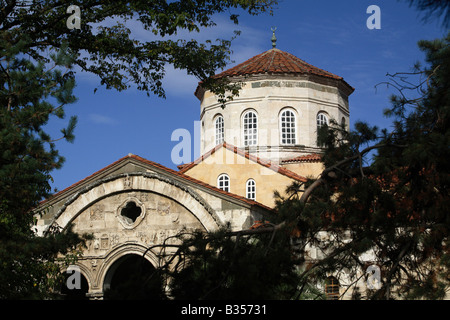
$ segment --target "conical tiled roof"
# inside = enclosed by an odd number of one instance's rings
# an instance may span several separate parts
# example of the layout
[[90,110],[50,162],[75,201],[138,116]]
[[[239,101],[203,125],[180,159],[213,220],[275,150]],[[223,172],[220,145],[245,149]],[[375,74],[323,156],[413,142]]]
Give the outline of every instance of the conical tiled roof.
[[[212,77],[217,79],[224,78],[234,78],[262,75],[277,76],[277,75],[284,76],[313,76],[316,80],[311,81],[329,81],[334,82],[336,86],[340,83],[350,95],[354,90],[343,78],[325,70],[316,67],[308,63],[289,53],[276,48],[271,49],[253,57],[244,62],[237,65],[220,73],[219,73]],[[200,82],[194,94],[201,100],[202,91],[201,88],[202,82]]]
[[261,74],[312,74],[338,80],[342,80],[343,78],[334,74],[316,67],[287,52],[285,52],[276,48],[274,48],[253,57],[248,60],[233,67],[214,76],[216,78],[239,76]]

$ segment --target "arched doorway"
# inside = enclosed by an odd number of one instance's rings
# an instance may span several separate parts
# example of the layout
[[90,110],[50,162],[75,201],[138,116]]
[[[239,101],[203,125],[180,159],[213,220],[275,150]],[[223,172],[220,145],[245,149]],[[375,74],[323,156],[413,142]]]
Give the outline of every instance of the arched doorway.
[[105,277],[103,289],[104,293],[104,299],[111,300],[148,299],[163,299],[164,296],[161,279],[157,271],[149,261],[141,256],[136,254],[127,254],[114,262],[108,270]]

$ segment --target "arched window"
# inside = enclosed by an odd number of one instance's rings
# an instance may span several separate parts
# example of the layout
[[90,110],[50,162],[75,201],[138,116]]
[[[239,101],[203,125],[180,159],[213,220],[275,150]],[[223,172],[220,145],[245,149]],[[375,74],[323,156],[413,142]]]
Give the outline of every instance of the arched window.
[[328,300],[338,300],[340,296],[340,285],[338,279],[332,276],[331,276],[327,278],[325,284],[325,293],[327,297]]
[[217,117],[215,121],[215,145],[218,145],[223,143],[224,141],[224,122],[223,115],[222,117],[221,115]]
[[328,122],[328,118],[326,114],[321,112],[317,116],[317,126],[318,130],[322,126],[330,124]]
[[[319,129],[324,126],[328,126],[328,118],[326,114],[321,112],[317,114],[317,137],[319,137]],[[322,146],[323,148],[323,145],[317,141],[317,145],[320,147]],[[319,140],[318,138],[317,140]]]
[[342,117],[341,122],[341,127],[344,129],[346,129],[346,122],[345,117]]
[[230,180],[228,175],[226,174],[220,174],[217,180],[217,187],[222,190],[229,192],[230,190]]
[[253,200],[257,199],[256,198],[256,184],[254,180],[253,179],[249,179],[246,183],[246,198]]
[[245,114],[243,118],[243,130],[244,146],[250,146],[257,145],[257,125],[258,127],[257,120],[258,122],[256,112],[250,111],[246,113]]
[[295,145],[296,143],[296,121],[294,112],[290,110],[284,110],[280,115],[280,136],[281,144],[286,145]]

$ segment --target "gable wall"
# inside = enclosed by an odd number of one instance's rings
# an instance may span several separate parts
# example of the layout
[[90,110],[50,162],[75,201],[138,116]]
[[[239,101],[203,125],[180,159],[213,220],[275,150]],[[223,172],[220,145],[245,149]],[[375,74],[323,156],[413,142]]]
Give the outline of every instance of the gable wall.
[[[102,172],[102,179],[89,179],[59,195],[54,200],[43,203],[42,209],[47,209],[44,217],[38,220],[38,226],[43,232],[50,224],[64,228],[73,223],[75,232],[91,234],[95,237],[88,242],[77,265],[88,282],[90,296],[101,298],[107,284],[107,275],[116,261],[130,254],[142,255],[156,267],[159,262],[157,257],[158,249],[146,250],[152,246],[161,244],[168,238],[183,230],[190,231],[213,231],[230,221],[234,231],[248,228],[257,220],[261,219],[261,208],[258,209],[233,197],[228,197],[204,187],[183,181],[170,174],[162,174],[144,166],[134,172],[125,172],[129,170],[135,170],[136,166],[125,163],[108,172]],[[140,214],[133,222],[124,217],[122,210],[129,201],[135,203],[141,210]],[[168,244],[173,244],[175,240],[170,240]]]
[[246,198],[246,183],[249,178],[254,179],[256,183],[256,201],[257,201],[271,208],[275,206],[274,191],[276,190],[283,194],[286,187],[296,181],[275,171],[270,169],[243,157],[225,148],[221,148],[187,171],[185,174],[214,186],[217,186],[217,179],[220,174],[226,173],[230,178],[230,192],[231,192]]
[[324,169],[324,166],[322,162],[306,162],[302,163],[295,163],[283,164],[282,166],[287,169],[300,175],[309,178],[316,178],[321,174]]

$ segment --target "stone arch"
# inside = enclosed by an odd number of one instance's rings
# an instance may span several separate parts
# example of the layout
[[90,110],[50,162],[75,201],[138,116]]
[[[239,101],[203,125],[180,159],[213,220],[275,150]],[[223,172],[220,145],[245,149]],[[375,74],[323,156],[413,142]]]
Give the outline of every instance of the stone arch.
[[57,226],[64,229],[84,210],[95,202],[112,195],[122,192],[144,191],[151,192],[168,197],[179,203],[195,216],[202,225],[208,231],[215,230],[223,224],[217,214],[199,194],[190,188],[174,180],[156,173],[148,173],[136,172],[138,173],[119,174],[99,180],[92,184],[85,187],[69,199],[60,209],[56,214],[52,222],[49,226]]
[[158,268],[158,258],[154,252],[146,247],[140,244],[132,243],[125,243],[115,248],[107,254],[97,274],[97,280],[98,286],[103,292],[107,288],[110,283],[111,279],[108,278],[108,274],[111,268],[121,259],[127,256],[131,255],[135,255],[140,256],[147,260],[154,268]]
[[327,124],[330,125],[330,121],[332,118],[329,112],[323,109],[320,109],[316,114],[315,121],[316,119],[316,126],[317,128],[317,123],[319,119],[320,116],[324,116],[326,119]]
[[284,111],[288,110],[292,111],[295,114],[296,118],[302,117],[303,115],[300,108],[296,107],[292,104],[286,104],[280,108],[279,109],[277,115],[278,119]]
[[[94,278],[90,269],[83,264],[81,263],[77,263],[74,265],[80,269],[80,273],[84,276],[88,283],[88,287],[91,288],[95,285],[94,284],[93,280]],[[62,273],[66,273],[69,268],[67,267],[69,266],[64,266],[60,269]]]

